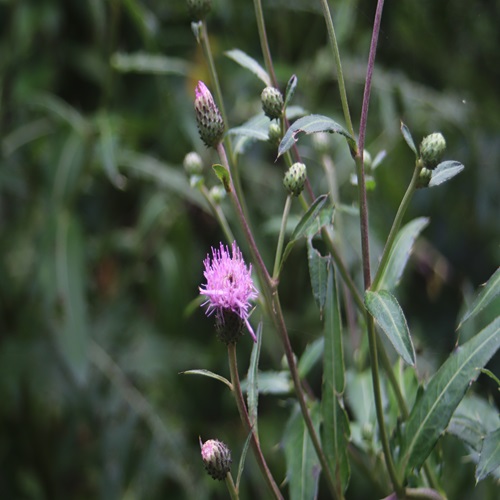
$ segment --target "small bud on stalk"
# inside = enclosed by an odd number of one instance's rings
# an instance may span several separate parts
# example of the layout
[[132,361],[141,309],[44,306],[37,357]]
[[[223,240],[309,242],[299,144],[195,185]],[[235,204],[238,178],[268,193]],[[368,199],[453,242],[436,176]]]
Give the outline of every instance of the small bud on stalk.
[[278,119],[282,116],[283,112],[284,101],[281,93],[278,89],[269,86],[264,89],[261,94],[261,100],[263,109],[265,114],[271,119]]
[[305,164],[297,162],[293,164],[285,174],[283,182],[285,189],[292,195],[298,197],[303,190],[304,186],[307,176],[307,172]]
[[281,140],[282,136],[281,127],[279,123],[274,121],[270,123],[268,131],[269,142],[278,145]]
[[208,474],[214,479],[224,480],[231,469],[231,453],[228,447],[223,442],[216,440],[208,440],[203,444],[200,437],[201,456]]
[[197,175],[201,175],[203,171],[203,163],[202,159],[198,153],[194,152],[190,152],[184,157],[183,164],[184,168],[186,172],[189,176]]
[[187,0],[187,4],[189,12],[193,21],[197,21],[204,20],[206,16],[211,10],[211,6],[212,0]]
[[216,148],[222,140],[224,133],[224,122],[221,114],[214,100],[212,95],[204,83],[199,81],[195,91],[195,110],[199,133],[202,140],[207,146]]
[[440,162],[446,148],[446,142],[442,134],[438,132],[439,133],[434,133],[427,136],[423,139],[420,145],[420,157],[424,167],[431,170],[435,168]]

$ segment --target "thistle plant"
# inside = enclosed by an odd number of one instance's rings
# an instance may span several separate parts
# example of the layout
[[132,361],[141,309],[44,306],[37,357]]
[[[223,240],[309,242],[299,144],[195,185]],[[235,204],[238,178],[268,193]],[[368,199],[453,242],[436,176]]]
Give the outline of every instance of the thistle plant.
[[[300,112],[298,118],[290,112],[295,90],[300,83],[293,74],[284,91],[280,91],[269,47],[261,1],[254,2],[265,70],[257,60],[239,51],[232,51],[230,57],[259,77],[266,85],[260,96],[262,111],[242,125],[229,128],[216,69],[208,44],[203,47],[217,95],[217,104],[206,83],[198,82],[193,100],[200,139],[217,154],[212,182],[220,182],[231,204],[211,203],[227,242],[215,242],[204,263],[205,282],[199,288],[207,316],[214,316],[216,336],[227,346],[230,378],[204,370],[185,372],[206,375],[226,383],[232,393],[248,439],[242,447],[238,479],[228,492],[237,498],[245,466],[247,444],[251,445],[270,497],[314,498],[319,488],[325,498],[348,498],[352,467],[361,469],[378,493],[372,498],[447,498],[434,451],[445,431],[460,436],[471,449],[478,451],[476,478],[500,477],[500,460],[492,449],[459,434],[459,413],[469,387],[500,346],[500,323],[497,317],[456,349],[428,381],[419,380],[416,369],[419,359],[410,327],[395,291],[407,264],[415,242],[429,221],[424,216],[404,224],[405,217],[416,189],[438,187],[464,170],[460,161],[443,160],[447,142],[440,132],[426,134],[417,150],[408,125],[401,123],[402,138],[416,157],[409,182],[379,255],[377,268],[373,270],[367,189],[376,189],[375,170],[386,152],[373,157],[365,147],[373,77],[384,1],[377,1],[358,130],[354,128],[338,43],[328,1],[321,2],[345,125],[323,114]],[[271,272],[259,247],[238,168],[241,157],[256,139],[266,142],[283,168],[284,206],[276,238],[274,265]],[[287,365],[281,376],[285,376],[291,390],[274,388],[272,393],[292,396],[294,406],[281,438],[287,477],[276,477],[263,454],[258,427],[259,373],[258,362],[265,336],[278,337]],[[290,339],[290,326],[282,309],[280,280],[293,248],[305,244],[310,282],[322,332],[304,352],[295,352]],[[349,152],[357,190],[356,211],[360,236],[358,270],[353,269],[345,260],[343,225],[340,221],[340,196],[326,137],[336,138]],[[312,182],[298,146],[299,134],[323,134],[316,145],[333,193]],[[464,315],[458,328],[488,306],[499,291],[498,270]],[[244,389],[241,383],[235,348],[246,330],[254,341]],[[207,447],[204,460],[212,476],[222,480],[230,470],[215,470],[227,455],[221,445]],[[364,366],[344,347],[350,329],[365,336]],[[306,375],[317,364],[322,372],[321,395],[311,390]],[[481,422],[491,442],[498,438],[499,429]],[[262,374],[268,387],[277,384],[276,371]],[[255,330],[248,319],[255,306],[254,317],[264,317]],[[369,380],[369,396],[360,397],[359,386]],[[201,190],[210,202],[204,182],[190,185]],[[294,228],[289,227],[292,212],[300,214]],[[207,39],[207,25],[203,21],[201,43]],[[198,168],[186,169],[190,175],[200,175]],[[234,149],[233,139],[246,145]],[[232,234],[239,234],[238,246]]]

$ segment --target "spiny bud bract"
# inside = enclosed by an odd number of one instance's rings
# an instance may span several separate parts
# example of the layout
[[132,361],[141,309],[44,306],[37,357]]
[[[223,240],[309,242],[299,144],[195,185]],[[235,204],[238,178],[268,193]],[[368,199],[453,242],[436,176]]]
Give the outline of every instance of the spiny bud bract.
[[198,128],[201,138],[206,145],[216,148],[223,138],[224,132],[224,122],[221,114],[214,100],[212,95],[204,83],[199,81],[195,91],[195,109]]
[[194,152],[190,152],[184,157],[183,164],[184,168],[186,172],[189,176],[202,174],[203,168],[203,162],[201,157],[198,153]]
[[285,189],[292,195],[298,197],[303,190],[307,175],[306,165],[298,162],[293,164],[285,174],[283,182]]
[[225,479],[231,468],[231,453],[228,447],[223,442],[216,440],[208,440],[203,444],[200,439],[201,454],[206,470],[212,478],[219,480]]
[[211,6],[212,0],[187,0],[187,4],[189,12],[193,21],[203,20],[206,16],[211,10]]
[[424,167],[433,170],[440,162],[446,148],[446,141],[441,133],[437,132],[424,137],[420,145],[420,157]]
[[282,116],[284,103],[283,97],[279,89],[269,86],[265,87],[261,94],[261,100],[263,109],[265,114],[271,119],[278,119]]

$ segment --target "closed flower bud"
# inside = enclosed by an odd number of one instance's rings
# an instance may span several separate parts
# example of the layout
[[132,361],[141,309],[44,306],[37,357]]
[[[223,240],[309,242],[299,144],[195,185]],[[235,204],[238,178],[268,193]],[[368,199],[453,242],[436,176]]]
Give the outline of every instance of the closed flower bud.
[[420,145],[420,156],[424,167],[432,170],[439,164],[446,148],[446,142],[442,134],[438,132],[439,133],[434,133],[427,136],[423,139]]
[[183,161],[183,165],[186,172],[189,176],[198,175],[202,174],[203,168],[203,164],[202,159],[198,153],[194,152],[189,152],[185,157]]
[[293,164],[285,174],[283,182],[285,189],[292,195],[298,197],[303,190],[307,175],[306,165],[298,162]]
[[201,138],[206,145],[216,148],[223,138],[224,132],[224,124],[222,116],[214,100],[212,95],[204,83],[199,81],[195,91],[195,110],[199,133]]
[[432,172],[431,170],[424,167],[420,171],[416,186],[418,188],[423,188],[428,187],[430,181],[432,176]]
[[211,10],[211,0],[187,0],[187,4],[189,12],[193,21],[198,21],[203,20],[206,16]]
[[231,453],[228,447],[223,442],[216,440],[208,440],[204,443],[202,443],[200,438],[201,455],[206,469],[209,475],[214,479],[221,480],[225,479],[231,468]]
[[282,136],[281,127],[279,123],[280,122],[273,122],[275,121],[271,122],[269,126],[268,133],[269,141],[273,144],[279,144],[280,141]]
[[277,89],[271,86],[264,88],[261,94],[261,100],[263,109],[265,114],[271,119],[278,119],[282,116],[284,103],[282,93]]
[[226,191],[222,185],[216,185],[211,188],[209,192],[210,197],[215,204],[219,205],[226,195]]

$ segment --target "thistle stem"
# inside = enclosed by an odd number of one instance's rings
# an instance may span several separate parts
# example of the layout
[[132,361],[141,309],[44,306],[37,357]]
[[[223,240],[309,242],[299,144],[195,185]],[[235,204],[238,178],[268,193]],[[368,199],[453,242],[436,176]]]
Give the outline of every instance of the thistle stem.
[[226,485],[230,495],[231,499],[232,500],[239,500],[239,493],[234,483],[231,473],[229,472],[226,477],[225,479]]
[[282,500],[284,499],[268,467],[262,452],[259,439],[251,423],[246,406],[241,388],[238,371],[236,352],[236,344],[228,344],[228,355],[231,380],[234,395],[239,414],[246,431],[251,434],[251,443],[257,462],[268,485],[273,494],[274,498]]
[[266,31],[261,0],[254,0],[254,5],[257,24],[261,48],[263,55],[267,72],[268,72],[272,85],[276,88],[278,88],[277,79],[275,74]]

